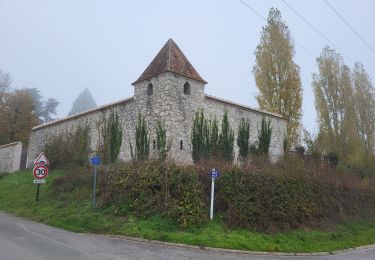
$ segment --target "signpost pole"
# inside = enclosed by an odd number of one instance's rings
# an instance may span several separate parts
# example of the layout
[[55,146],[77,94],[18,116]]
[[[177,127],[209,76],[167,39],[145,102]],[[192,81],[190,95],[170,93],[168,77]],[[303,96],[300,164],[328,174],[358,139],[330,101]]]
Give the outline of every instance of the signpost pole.
[[96,205],[96,176],[97,178],[96,164],[94,167],[94,176],[93,191],[93,207],[97,206]]
[[97,166],[101,165],[100,164],[100,157],[96,155],[91,158],[91,163],[94,167],[94,171],[93,190],[93,205],[94,209],[96,205],[96,186],[97,170]]
[[214,197],[214,186],[215,180],[212,176],[211,181],[212,179],[211,190],[211,197],[210,212],[210,218],[212,221],[213,217],[213,213]]
[[40,183],[38,183],[37,185],[36,198],[37,203],[39,201],[39,197]]

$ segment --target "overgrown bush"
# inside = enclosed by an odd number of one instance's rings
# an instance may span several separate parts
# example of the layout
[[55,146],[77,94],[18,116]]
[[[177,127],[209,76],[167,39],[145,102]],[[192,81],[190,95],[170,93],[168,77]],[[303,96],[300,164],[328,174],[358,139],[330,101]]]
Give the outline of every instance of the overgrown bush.
[[98,151],[102,160],[103,165],[104,164],[117,162],[118,156],[122,142],[122,134],[121,125],[119,119],[118,113],[113,110],[111,110],[108,116],[103,114],[100,120],[98,129],[99,135],[99,144]]
[[90,138],[89,133],[90,129],[88,125],[81,125],[76,128],[74,132],[63,133],[50,137],[45,145],[44,150],[49,160],[50,167],[53,169],[60,168],[69,168],[75,166],[82,167],[88,164],[88,162],[90,151]]
[[158,153],[159,160],[163,161],[166,159],[171,147],[172,142],[171,140],[167,141],[167,138],[165,124],[159,119],[158,118],[155,129],[156,135],[156,146]]
[[336,224],[351,218],[375,216],[375,196],[374,181],[369,179],[366,181],[348,176],[343,176],[328,166],[312,165],[298,158],[292,157],[284,160],[275,165],[263,165],[250,169],[233,167],[223,172],[221,178],[217,181],[219,202],[227,224],[234,227],[242,227],[254,229],[275,231],[299,227],[320,226],[327,224]]
[[221,134],[220,132],[219,139],[219,158],[220,158],[227,162],[231,162],[233,161],[234,151],[233,152],[234,144],[234,132],[232,128],[230,126],[227,111],[225,111],[222,121]]
[[141,114],[139,111],[137,122],[135,129],[135,146],[133,151],[133,145],[130,143],[131,156],[134,160],[143,161],[148,159],[149,153],[149,142],[150,142],[148,133],[147,124],[144,116],[143,118]]
[[92,171],[87,168],[73,168],[66,170],[64,175],[60,176],[54,178],[51,184],[49,191],[50,195],[60,200],[68,202],[67,199],[71,199],[71,193],[74,193],[76,199],[77,198],[86,199],[92,196],[92,184],[93,178]]
[[200,224],[205,218],[202,196],[202,187],[197,174],[192,167],[162,164],[154,162],[147,162],[140,164],[120,164],[101,168],[100,173],[99,190],[100,198],[104,206],[114,206],[118,214],[126,214],[133,213],[141,216],[148,217],[157,214],[162,214],[174,219],[183,227],[196,224]]
[[240,122],[238,130],[237,143],[239,150],[239,155],[241,159],[243,161],[247,159],[249,155],[250,149],[249,139],[250,135],[250,123],[249,121],[242,118]]

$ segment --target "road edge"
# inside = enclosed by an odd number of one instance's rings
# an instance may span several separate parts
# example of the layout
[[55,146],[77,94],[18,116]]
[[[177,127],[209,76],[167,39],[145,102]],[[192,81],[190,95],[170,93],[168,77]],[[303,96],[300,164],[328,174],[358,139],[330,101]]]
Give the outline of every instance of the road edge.
[[76,232],[71,231],[58,227],[52,226],[24,217],[20,216],[4,211],[0,210],[0,213],[13,216],[13,217],[21,219],[25,221],[33,222],[37,224],[47,226],[56,229],[62,230],[68,232],[79,234],[83,234],[97,236],[122,240],[126,240],[139,242],[147,244],[152,244],[156,245],[174,247],[204,251],[222,253],[226,253],[250,255],[278,256],[319,256],[336,255],[375,248],[375,244],[366,245],[357,247],[344,249],[325,252],[303,253],[274,252],[254,251],[246,250],[230,249],[210,247],[193,245],[178,243],[147,239],[128,236],[123,235],[107,234],[88,233]]
[[227,253],[246,254],[251,255],[288,256],[319,256],[336,255],[375,248],[375,244],[366,245],[357,247],[344,249],[325,252],[302,253],[274,252],[254,251],[244,250],[230,249],[220,248],[201,246],[170,242],[155,240],[133,237],[121,235],[105,234],[93,234],[99,236],[113,238],[123,240],[127,240],[140,242],[150,244],[160,245],[190,249],[208,251],[212,252]]

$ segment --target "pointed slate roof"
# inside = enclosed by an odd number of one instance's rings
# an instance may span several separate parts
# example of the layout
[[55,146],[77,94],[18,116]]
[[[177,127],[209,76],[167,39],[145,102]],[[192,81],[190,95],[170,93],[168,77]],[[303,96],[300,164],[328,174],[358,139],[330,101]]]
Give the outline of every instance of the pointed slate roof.
[[170,72],[205,83],[207,83],[198,73],[191,64],[174,41],[171,39],[169,39],[150,64],[138,79],[131,84],[133,85],[142,81],[158,75],[162,74],[166,72]]

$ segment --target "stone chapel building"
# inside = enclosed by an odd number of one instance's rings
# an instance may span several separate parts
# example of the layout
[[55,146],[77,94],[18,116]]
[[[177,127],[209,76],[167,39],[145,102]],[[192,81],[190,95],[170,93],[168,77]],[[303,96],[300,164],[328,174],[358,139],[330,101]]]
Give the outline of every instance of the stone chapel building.
[[164,121],[168,139],[172,141],[171,150],[169,154],[169,159],[179,163],[189,164],[193,162],[191,154],[191,131],[194,117],[197,110],[202,108],[207,118],[216,116],[220,130],[222,116],[227,110],[230,126],[235,130],[235,140],[234,147],[236,159],[238,155],[238,148],[236,142],[238,127],[241,118],[249,119],[250,123],[250,142],[257,140],[257,130],[262,118],[265,117],[270,120],[273,129],[269,153],[270,159],[274,161],[283,154],[283,141],[286,133],[287,121],[281,116],[255,109],[226,100],[205,94],[204,89],[207,83],[197,72],[173,40],[169,39],[139,78],[132,84],[134,88],[134,96],[81,113],[34,127],[30,135],[27,166],[31,167],[38,154],[43,151],[44,146],[51,136],[72,131],[80,124],[90,124],[91,149],[96,150],[98,143],[98,123],[101,116],[107,114],[113,109],[118,113],[122,128],[122,144],[119,155],[119,160],[126,161],[131,160],[130,143],[135,144],[135,128],[138,112],[145,116],[148,126],[150,142],[150,158],[156,158],[157,154],[155,143],[156,138],[155,125],[158,117]]

